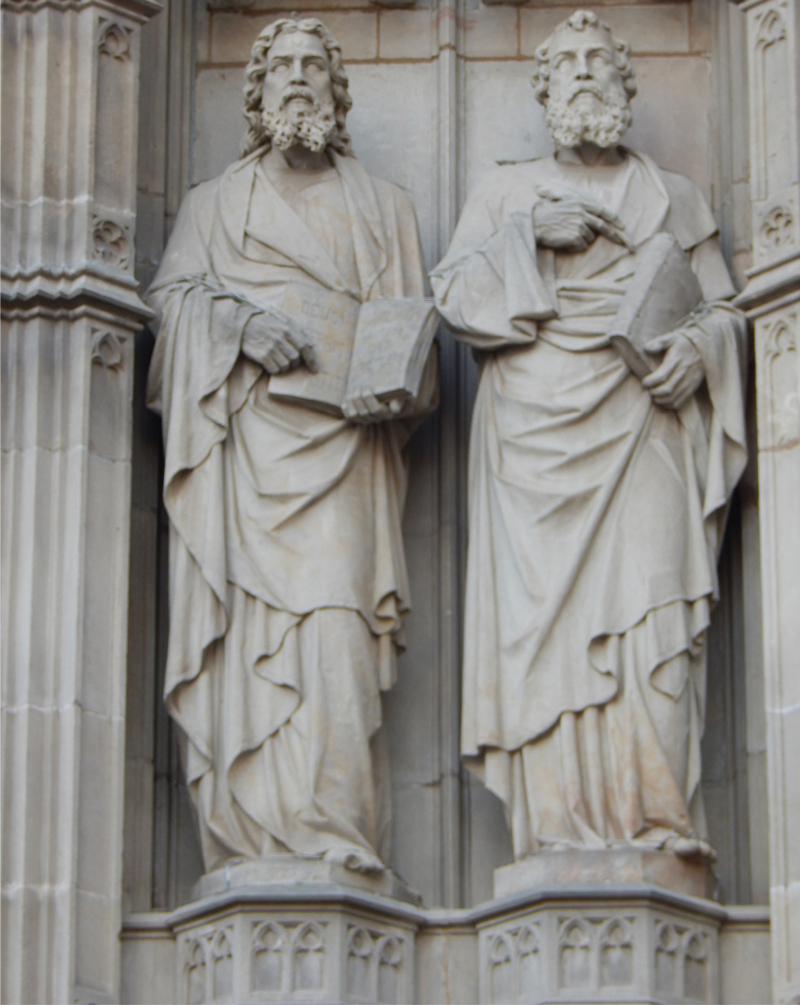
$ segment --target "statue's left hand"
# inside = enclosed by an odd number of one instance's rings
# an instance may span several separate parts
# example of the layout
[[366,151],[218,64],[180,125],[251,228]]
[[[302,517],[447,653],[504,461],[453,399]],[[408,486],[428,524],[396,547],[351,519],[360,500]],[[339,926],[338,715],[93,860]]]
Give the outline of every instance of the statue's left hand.
[[372,392],[363,392],[359,395],[348,399],[342,405],[343,413],[347,419],[354,422],[365,423],[377,422],[397,418],[401,413],[403,406],[403,401],[399,398],[393,398],[387,403],[381,402]]
[[664,359],[656,370],[643,379],[642,384],[649,392],[654,401],[661,407],[678,410],[686,403],[700,386],[705,376],[704,367],[700,353],[688,337],[679,330],[662,335],[646,344],[647,351],[654,354],[665,352]]

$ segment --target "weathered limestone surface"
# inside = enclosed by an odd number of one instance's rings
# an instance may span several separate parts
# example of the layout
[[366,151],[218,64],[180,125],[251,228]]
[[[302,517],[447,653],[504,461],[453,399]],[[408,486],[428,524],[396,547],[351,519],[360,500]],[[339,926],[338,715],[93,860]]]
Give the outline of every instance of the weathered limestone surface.
[[288,1001],[418,1003],[599,1002],[689,1002],[713,1005],[766,1001],[769,996],[769,965],[763,953],[768,936],[767,908],[723,908],[708,901],[672,894],[645,884],[609,884],[570,890],[558,885],[499,899],[473,909],[423,909],[333,883],[310,891],[300,886],[256,886],[247,891],[230,889],[175,911],[130,915],[123,930],[123,960],[127,979],[123,1001],[163,1003]]
[[3,840],[2,997],[7,1002],[111,1002],[119,999],[122,847],[133,335],[150,313],[138,297],[133,274],[139,46],[140,25],[160,7],[146,0],[117,3],[52,3],[46,1],[3,4],[2,403]]
[[797,411],[800,386],[797,345],[800,330],[800,137],[798,133],[799,54],[800,26],[796,2],[755,2],[740,4],[746,13],[749,78],[750,154],[750,188],[752,204],[753,263],[739,301],[754,320],[755,336],[762,608],[764,632],[764,688],[768,785],[771,934],[773,999],[779,1003],[800,1001],[800,851],[794,836],[800,823],[800,739],[800,668],[797,608],[800,601],[796,571],[800,557],[800,539],[795,504],[800,488],[800,418]]
[[[132,528],[127,527],[132,339],[145,317],[132,276],[134,235],[137,281],[148,285],[188,184],[214,176],[236,156],[242,76],[254,32],[281,13],[273,0],[173,0],[142,29],[155,3],[8,1],[3,8],[3,810],[3,1000],[174,1002],[181,999],[172,908],[189,900],[201,867],[176,747],[160,698],[165,638],[166,524],[158,521],[159,430],[145,415],[143,379],[137,380]],[[797,592],[798,393],[797,340],[797,0],[693,0],[689,3],[602,3],[594,8],[633,44],[640,85],[629,143],[697,183],[719,221],[723,251],[746,295],[739,304],[755,318],[759,416],[756,430],[756,382],[749,387],[748,422],[752,457],[733,509],[722,563],[723,601],[712,634],[703,782],[724,901],[770,905],[774,940],[766,908],[729,907],[717,933],[720,1002],[798,1000],[797,753]],[[322,14],[344,45],[356,106],[349,120],[357,153],[370,173],[403,185],[415,203],[428,266],[445,252],[465,197],[496,160],[539,157],[552,149],[527,89],[535,45],[570,11],[534,0],[518,5],[448,0],[395,12],[360,0],[296,0],[292,8]],[[471,356],[448,340],[442,351],[442,408],[414,443],[404,534],[415,611],[397,685],[385,705],[393,767],[394,867],[431,905],[471,905],[492,900],[492,871],[512,859],[507,827],[497,798],[459,770],[458,717],[467,432],[476,375]],[[415,1001],[475,1002],[479,988],[478,916],[468,910],[425,909],[414,938]],[[127,902],[121,965],[118,954],[125,638],[130,609],[124,893]],[[136,335],[136,376],[148,367],[150,335]],[[137,193],[134,173],[137,87],[142,106]],[[179,924],[206,926],[205,906]],[[129,529],[132,593],[127,602]]]

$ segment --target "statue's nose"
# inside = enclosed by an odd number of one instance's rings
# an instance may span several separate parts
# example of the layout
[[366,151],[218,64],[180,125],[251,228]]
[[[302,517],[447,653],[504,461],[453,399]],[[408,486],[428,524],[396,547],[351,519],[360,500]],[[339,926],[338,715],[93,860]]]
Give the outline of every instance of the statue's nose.
[[295,84],[306,84],[307,81],[302,61],[300,58],[294,58],[292,65],[292,70],[290,83]]
[[575,76],[579,79],[588,79],[592,77],[585,53],[579,52],[577,56]]

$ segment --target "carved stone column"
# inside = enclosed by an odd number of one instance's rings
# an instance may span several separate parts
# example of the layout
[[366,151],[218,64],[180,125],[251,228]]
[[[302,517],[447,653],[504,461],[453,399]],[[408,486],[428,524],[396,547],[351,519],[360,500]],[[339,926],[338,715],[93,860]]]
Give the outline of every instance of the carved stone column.
[[2,999],[7,1002],[110,1002],[118,1000],[130,476],[132,336],[150,314],[139,298],[133,273],[140,26],[161,7],[152,0],[32,0],[3,3],[2,240],[2,527],[3,831]]
[[800,495],[800,387],[797,345],[800,334],[800,139],[798,135],[798,98],[800,94],[799,35],[800,10],[796,0],[748,0],[740,5],[747,17],[750,106],[750,169],[753,216],[753,267],[739,302],[754,321],[757,383],[760,515],[770,846],[770,891],[773,1000],[777,1002],[800,1002],[800,847],[796,837],[800,823],[800,619],[800,521],[797,514]]

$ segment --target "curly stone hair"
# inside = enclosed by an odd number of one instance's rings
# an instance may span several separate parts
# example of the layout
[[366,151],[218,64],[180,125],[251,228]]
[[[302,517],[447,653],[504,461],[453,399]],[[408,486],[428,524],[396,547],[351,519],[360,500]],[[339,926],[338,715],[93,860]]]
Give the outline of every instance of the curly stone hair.
[[609,35],[617,68],[620,74],[626,95],[630,100],[636,93],[635,73],[630,56],[630,46],[625,42],[614,35],[609,25],[592,12],[584,10],[577,10],[566,20],[557,25],[553,32],[535,51],[535,68],[531,80],[537,100],[545,106],[549,96],[550,70],[550,50],[554,37],[561,31],[567,29],[582,31],[589,27],[606,31]]
[[261,31],[253,44],[250,61],[245,69],[244,112],[248,127],[240,146],[240,159],[259,149],[270,150],[271,139],[266,131],[262,120],[263,106],[263,85],[267,70],[268,53],[278,35],[286,31],[301,31],[319,36],[327,53],[334,101],[335,132],[329,144],[339,153],[346,156],[353,156],[351,140],[345,128],[346,116],[353,104],[348,89],[348,78],[343,65],[340,45],[324,24],[316,18],[280,18]]

